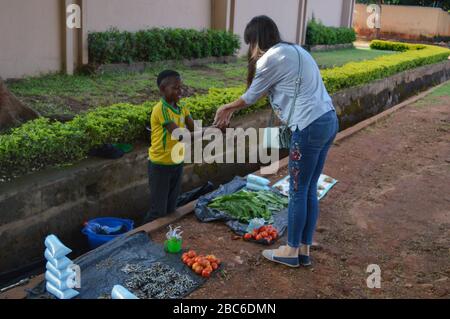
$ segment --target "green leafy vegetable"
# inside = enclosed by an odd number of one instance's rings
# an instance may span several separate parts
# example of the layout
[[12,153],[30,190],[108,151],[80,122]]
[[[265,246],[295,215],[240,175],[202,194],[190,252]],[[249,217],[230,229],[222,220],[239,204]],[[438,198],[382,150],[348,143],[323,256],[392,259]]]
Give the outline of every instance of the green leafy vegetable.
[[253,192],[245,190],[241,190],[241,191],[228,195],[219,196],[212,201],[209,205],[210,208],[214,208],[227,213],[240,221],[247,222],[254,218],[263,218],[269,222],[272,220],[272,211],[279,211],[288,206],[288,200],[285,196],[278,195],[270,191],[265,191]]

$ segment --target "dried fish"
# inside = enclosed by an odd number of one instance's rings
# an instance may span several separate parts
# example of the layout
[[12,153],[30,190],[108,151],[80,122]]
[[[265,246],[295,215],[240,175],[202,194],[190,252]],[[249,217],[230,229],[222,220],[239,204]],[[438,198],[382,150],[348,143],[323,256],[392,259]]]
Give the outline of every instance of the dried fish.
[[162,263],[157,262],[147,268],[137,265],[127,265],[121,270],[132,275],[125,283],[125,287],[141,299],[174,299],[182,297],[196,286],[195,282],[186,274],[181,274],[171,267]]
[[131,264],[127,264],[120,270],[123,272],[127,274],[138,272],[140,272],[144,270],[144,266],[143,265]]
[[99,270],[103,268],[111,268],[114,264],[114,262],[112,258],[110,257],[101,261],[97,264],[96,265],[96,269]]

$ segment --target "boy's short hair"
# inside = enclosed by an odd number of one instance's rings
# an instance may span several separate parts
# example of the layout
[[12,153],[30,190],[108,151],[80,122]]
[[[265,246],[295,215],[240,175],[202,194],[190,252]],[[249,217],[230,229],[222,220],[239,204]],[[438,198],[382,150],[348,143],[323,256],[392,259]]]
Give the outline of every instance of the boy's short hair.
[[181,77],[179,73],[173,70],[164,70],[158,75],[157,80],[157,84],[158,88],[160,87],[162,83],[165,79],[173,77],[177,77],[179,78]]

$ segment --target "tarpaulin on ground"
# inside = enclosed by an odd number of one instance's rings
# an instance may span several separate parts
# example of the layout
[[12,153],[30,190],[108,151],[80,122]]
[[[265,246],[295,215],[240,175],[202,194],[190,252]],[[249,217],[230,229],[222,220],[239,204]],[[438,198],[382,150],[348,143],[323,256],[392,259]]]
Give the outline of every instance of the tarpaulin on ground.
[[182,194],[178,197],[177,202],[177,207],[180,207],[189,203],[197,199],[201,196],[206,194],[214,190],[214,185],[212,182],[208,182],[202,186],[188,192]]
[[[121,285],[126,287],[126,282],[132,277],[133,273],[127,273],[123,271],[124,268],[137,267],[147,269],[156,263],[159,263],[168,266],[181,275],[185,275],[193,281],[193,286],[182,295],[177,297],[181,298],[188,295],[205,282],[205,279],[197,275],[182,263],[181,258],[181,253],[177,254],[169,254],[165,252],[163,246],[152,241],[144,231],[130,236],[124,235],[119,237],[114,240],[103,245],[74,260],[74,263],[81,268],[81,288],[77,289],[80,293],[75,299],[89,299],[108,298],[111,294],[114,285]],[[34,289],[28,291],[28,298],[52,298],[51,295],[45,292],[45,282],[42,282]],[[172,284],[168,281],[167,285]]]
[[[222,185],[215,191],[199,198],[195,208],[195,214],[198,219],[203,222],[219,221],[220,220],[225,221],[227,226],[231,228],[237,235],[245,235],[248,224],[238,221],[235,217],[231,216],[225,212],[212,208],[208,207],[211,201],[218,196],[227,195],[237,192],[245,187],[247,183],[245,178],[239,177],[235,177],[233,180],[226,184]],[[287,223],[288,219],[287,212],[287,208],[281,211],[273,214],[274,221],[273,225],[278,231],[279,236],[283,235],[287,228]]]
[[[226,222],[227,226],[239,235],[244,235],[249,224],[238,221],[235,217],[231,216],[225,212],[209,207],[208,206],[212,200],[219,196],[231,194],[237,192],[246,187],[247,182],[245,178],[239,177],[235,177],[232,181],[226,184],[222,185],[215,191],[199,198],[195,210],[195,214],[198,219],[203,222],[208,222],[221,220]],[[318,199],[321,200],[338,181],[335,179],[322,174],[319,179],[317,193]],[[287,228],[288,222],[288,210],[287,208],[279,212],[274,213],[273,216],[274,220],[273,225],[278,231],[279,236],[283,235]],[[275,183],[272,187],[273,191],[288,197],[289,191],[289,174]]]

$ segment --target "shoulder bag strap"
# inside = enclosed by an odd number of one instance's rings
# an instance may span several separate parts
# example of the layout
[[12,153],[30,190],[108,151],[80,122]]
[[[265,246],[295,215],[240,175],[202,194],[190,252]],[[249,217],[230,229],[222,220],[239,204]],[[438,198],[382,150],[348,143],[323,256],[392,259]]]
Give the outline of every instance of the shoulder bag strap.
[[[296,45],[292,45],[298,56],[299,63],[298,70],[298,74],[297,78],[295,82],[295,88],[294,95],[290,109],[289,114],[286,125],[289,126],[292,115],[295,107],[295,103],[297,98],[301,83],[301,75],[302,63],[301,56],[299,50],[294,46]],[[272,110],[271,117],[269,121],[269,127],[272,127],[274,120],[274,112],[272,108]]]

